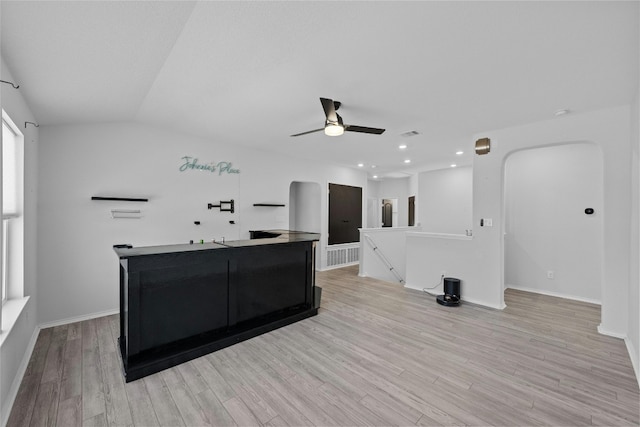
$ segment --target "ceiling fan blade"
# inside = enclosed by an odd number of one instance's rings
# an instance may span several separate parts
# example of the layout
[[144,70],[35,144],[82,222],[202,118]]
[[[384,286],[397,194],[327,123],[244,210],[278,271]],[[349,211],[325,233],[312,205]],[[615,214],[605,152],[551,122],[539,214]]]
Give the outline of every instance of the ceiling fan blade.
[[327,121],[334,123],[336,123],[338,120],[335,107],[334,101],[330,99],[324,98],[320,98],[326,117]]
[[385,129],[375,128],[365,127],[353,125],[345,125],[345,131],[356,132],[374,134],[381,134],[385,132]]
[[313,130],[300,133],[296,134],[290,135],[290,137],[295,137],[304,135],[316,132],[323,131],[324,131],[324,128],[320,128],[320,129]]

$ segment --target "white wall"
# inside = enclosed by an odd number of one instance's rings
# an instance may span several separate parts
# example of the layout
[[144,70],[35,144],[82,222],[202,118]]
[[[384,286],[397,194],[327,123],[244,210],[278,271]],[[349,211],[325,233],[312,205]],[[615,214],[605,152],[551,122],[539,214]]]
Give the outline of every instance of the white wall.
[[409,177],[403,178],[386,179],[381,182],[379,190],[379,199],[398,199],[397,206],[394,206],[394,213],[397,209],[397,219],[394,217],[393,227],[408,227],[408,208],[409,186]]
[[[25,100],[22,95],[21,89],[15,89],[10,85],[3,83],[0,86],[0,94],[1,106],[18,126],[24,135],[24,160],[25,164],[24,181],[24,214],[23,218],[24,232],[24,273],[23,277],[24,295],[30,297],[29,301],[11,330],[3,341],[0,351],[0,399],[2,415],[1,426],[5,423],[23,373],[26,368],[27,359],[36,337],[38,318],[36,308],[36,304],[38,296],[36,268],[37,257],[36,253],[37,241],[37,213],[36,209],[38,189],[38,167],[39,129],[31,125],[23,127],[25,121],[37,122]],[[0,58],[1,68],[1,80],[16,82],[4,60]]]
[[381,225],[380,201],[378,197],[380,185],[380,181],[376,180],[367,180],[367,186],[366,197],[364,202],[366,202],[367,222],[362,223],[368,228],[373,228],[380,227]]
[[[410,194],[410,180],[408,176],[407,178],[390,178],[382,180],[369,180],[369,190],[367,194],[368,200],[367,207],[368,211],[376,207],[370,204],[371,199],[374,198],[378,200],[377,210],[381,212],[381,199],[397,199],[397,203],[394,203],[393,211],[398,213],[394,217],[393,227],[407,227],[408,223],[408,197],[414,193]],[[366,223],[369,228],[380,227],[381,213],[378,211],[378,224],[373,221]],[[370,218],[373,215],[369,214]]]
[[630,281],[628,303],[629,314],[628,319],[628,330],[626,342],[635,371],[636,377],[640,385],[640,104],[640,88],[631,111],[631,156],[631,231],[630,260]]
[[[222,144],[199,138],[135,124],[113,123],[107,124],[41,127],[39,220],[38,271],[40,282],[38,308],[42,323],[57,322],[116,310],[118,305],[118,262],[111,246],[117,243],[130,243],[134,246],[177,243],[224,237],[228,239],[247,238],[251,229],[289,228],[289,209],[252,207],[254,203],[266,202],[288,204],[291,181],[317,182],[321,185],[320,268],[324,268],[327,227],[327,182],[366,187],[366,173],[352,169],[323,165],[250,149]],[[240,174],[221,174],[193,170],[179,172],[182,156],[195,156],[203,163],[230,161]],[[93,195],[149,197],[149,203],[90,201]],[[110,208],[142,209],[143,219],[110,219]],[[232,199],[236,201],[235,214],[207,209],[207,204]]]
[[471,167],[459,167],[419,173],[418,177],[419,185],[419,193],[417,199],[420,205],[418,220],[423,229],[427,232],[458,234],[465,234],[465,230],[472,229],[472,202],[473,176]]
[[475,257],[472,237],[456,234],[438,234],[426,232],[408,232],[406,236],[406,288],[421,290],[427,288],[427,292],[434,294],[443,294],[441,276],[459,278],[461,282],[460,298],[465,301],[483,305],[491,306],[492,302],[486,299],[482,287],[478,285],[475,275]]
[[[505,286],[530,291],[596,303],[600,303],[601,288],[603,196],[602,155],[597,145],[584,143],[563,145],[518,151],[506,159],[505,174]],[[588,215],[584,213],[585,208],[594,208],[594,214]],[[553,271],[553,279],[548,278],[548,271]]]
[[391,282],[399,283],[398,277],[391,271],[389,266],[381,259],[382,255],[403,281],[406,281],[406,235],[408,231],[415,231],[421,229],[418,227],[390,227],[388,228],[360,229],[360,246],[359,275],[363,277],[371,277]]
[[[503,209],[503,181],[505,160],[511,153],[523,149],[570,142],[587,141],[598,144],[603,154],[604,195],[603,206],[603,249],[604,255],[602,276],[606,279],[602,285],[602,317],[599,332],[622,337],[627,334],[629,306],[620,304],[620,296],[629,294],[629,260],[631,208],[630,191],[630,108],[626,106],[578,114],[574,114],[524,126],[486,132],[474,138],[489,137],[492,142],[491,153],[481,156],[475,156],[474,167],[474,200],[473,205],[474,237],[477,259],[476,278],[486,294],[498,307],[503,305],[504,264],[503,239],[504,228]],[[481,218],[493,218],[493,227],[478,227]]]
[[[320,232],[321,228],[321,188],[318,183],[298,182],[291,182],[290,190],[289,209],[289,229],[299,231]],[[266,207],[265,209],[271,209]]]
[[412,174],[408,180],[408,197],[415,196],[414,205],[414,217],[416,226],[421,226],[420,221],[419,196],[418,198],[419,192],[419,174]]
[[[467,273],[463,280],[473,277],[473,285],[466,288],[465,294],[476,302],[493,308],[504,308],[504,252],[503,241],[504,225],[503,182],[505,161],[510,154],[523,149],[573,142],[589,141],[598,144],[603,154],[603,254],[602,277],[607,279],[601,284],[602,320],[598,331],[623,338],[628,333],[629,305],[620,304],[620,295],[629,295],[629,258],[631,213],[630,180],[631,175],[630,148],[630,108],[626,106],[566,116],[542,122],[478,134],[474,138],[489,137],[492,142],[491,153],[474,157],[473,176],[473,239],[465,244],[465,258],[458,261],[449,259],[450,269]],[[407,271],[413,270],[417,277],[427,277],[431,268],[425,261],[440,246],[444,249],[450,242],[430,237],[428,244],[417,243],[412,247],[413,257],[407,259]],[[492,219],[493,227],[479,227],[482,218]],[[421,210],[423,216],[425,207],[422,199]]]

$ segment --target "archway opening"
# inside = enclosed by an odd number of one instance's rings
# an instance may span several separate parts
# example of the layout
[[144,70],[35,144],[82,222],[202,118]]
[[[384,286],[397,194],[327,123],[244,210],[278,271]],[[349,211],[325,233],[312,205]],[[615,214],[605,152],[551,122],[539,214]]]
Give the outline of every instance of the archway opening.
[[600,304],[602,291],[603,239],[603,168],[602,153],[597,145],[589,143],[572,143],[524,150],[512,153],[505,161],[504,190],[504,289],[510,288]]

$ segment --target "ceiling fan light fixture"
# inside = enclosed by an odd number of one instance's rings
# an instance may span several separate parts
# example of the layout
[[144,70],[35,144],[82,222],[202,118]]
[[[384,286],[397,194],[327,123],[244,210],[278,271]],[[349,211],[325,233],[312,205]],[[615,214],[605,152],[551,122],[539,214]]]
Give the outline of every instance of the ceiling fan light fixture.
[[344,127],[339,124],[327,124],[324,129],[324,131],[325,135],[330,136],[339,136],[343,134],[344,134]]

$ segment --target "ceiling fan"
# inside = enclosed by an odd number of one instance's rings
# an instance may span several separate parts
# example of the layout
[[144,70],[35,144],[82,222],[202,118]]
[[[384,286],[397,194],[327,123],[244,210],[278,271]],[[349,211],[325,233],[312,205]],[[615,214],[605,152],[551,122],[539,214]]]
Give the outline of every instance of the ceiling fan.
[[337,136],[342,135],[345,131],[375,134],[382,134],[386,129],[374,128],[344,124],[341,116],[336,113],[342,103],[325,98],[320,98],[326,117],[325,126],[322,128],[291,135],[291,137],[295,137],[321,131],[324,131],[327,136]]

